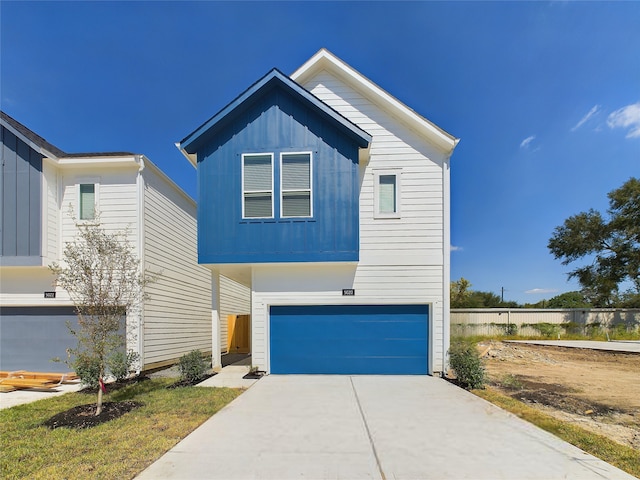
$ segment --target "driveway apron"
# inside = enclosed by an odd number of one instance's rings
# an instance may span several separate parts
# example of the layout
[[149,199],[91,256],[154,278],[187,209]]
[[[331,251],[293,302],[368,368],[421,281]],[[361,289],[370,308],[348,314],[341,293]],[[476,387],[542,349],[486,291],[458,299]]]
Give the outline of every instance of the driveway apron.
[[548,480],[570,478],[609,480],[635,478],[475,396],[440,379],[424,376],[271,376],[262,379],[177,445],[138,477],[142,479],[371,479],[517,479]]

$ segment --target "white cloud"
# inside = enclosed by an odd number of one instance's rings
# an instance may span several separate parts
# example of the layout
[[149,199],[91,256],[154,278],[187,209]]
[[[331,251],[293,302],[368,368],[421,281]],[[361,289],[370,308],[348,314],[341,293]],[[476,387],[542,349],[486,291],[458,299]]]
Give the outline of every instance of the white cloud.
[[462,251],[463,249],[462,247],[458,246],[451,245],[450,247],[450,251],[452,252],[457,251]]
[[627,128],[629,129],[625,138],[640,138],[640,102],[637,103],[628,105],[613,112],[607,117],[607,125],[611,128]]
[[598,113],[600,109],[600,105],[595,105],[586,115],[582,117],[576,125],[572,128],[571,127],[571,131],[575,131],[578,129],[592,117]]
[[520,148],[524,149],[528,149],[531,143],[536,137],[535,135],[531,135],[523,140],[520,144]]
[[555,293],[559,291],[556,289],[535,288],[530,290],[525,291],[526,294],[544,294]]

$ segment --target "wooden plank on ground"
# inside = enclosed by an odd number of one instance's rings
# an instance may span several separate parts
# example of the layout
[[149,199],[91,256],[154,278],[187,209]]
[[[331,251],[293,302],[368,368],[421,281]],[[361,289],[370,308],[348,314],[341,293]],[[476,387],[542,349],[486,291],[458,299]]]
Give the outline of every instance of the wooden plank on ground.
[[58,383],[54,381],[43,379],[38,380],[38,379],[11,378],[10,378],[4,378],[0,380],[0,385],[6,386],[6,385],[19,388],[41,388],[48,389],[57,387]]

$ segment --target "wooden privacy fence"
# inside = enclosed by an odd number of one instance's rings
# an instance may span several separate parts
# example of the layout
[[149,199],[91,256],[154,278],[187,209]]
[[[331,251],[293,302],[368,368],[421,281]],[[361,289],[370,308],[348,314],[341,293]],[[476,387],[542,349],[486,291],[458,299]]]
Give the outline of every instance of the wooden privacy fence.
[[495,308],[493,309],[451,309],[450,314],[451,334],[455,336],[488,335],[508,335],[554,337],[566,334],[575,334],[590,335],[607,332],[608,333],[637,332],[640,327],[640,309],[519,309]]
[[227,349],[228,353],[250,353],[250,315],[239,315],[231,314],[227,316],[227,325],[228,329],[227,340]]

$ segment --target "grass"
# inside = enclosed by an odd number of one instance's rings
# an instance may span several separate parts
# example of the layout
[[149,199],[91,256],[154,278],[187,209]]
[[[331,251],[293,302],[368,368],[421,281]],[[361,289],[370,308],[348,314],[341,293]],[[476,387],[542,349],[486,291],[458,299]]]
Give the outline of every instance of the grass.
[[221,388],[196,387],[165,389],[175,379],[154,379],[128,386],[105,396],[105,401],[135,400],[145,405],[117,419],[89,429],[75,430],[64,428],[50,430],[41,424],[54,415],[75,406],[95,402],[95,396],[78,393],[72,393],[6,409],[0,411],[0,424],[2,428],[0,439],[0,477],[5,480],[27,478],[31,479],[60,478],[70,479],[133,478],[197,427],[240,394],[240,390]]
[[640,478],[640,456],[636,450],[613,441],[603,436],[596,434],[574,425],[557,419],[506,395],[502,394],[490,387],[483,390],[472,390],[474,394],[555,435],[563,440],[604,461],[621,469],[630,474]]

